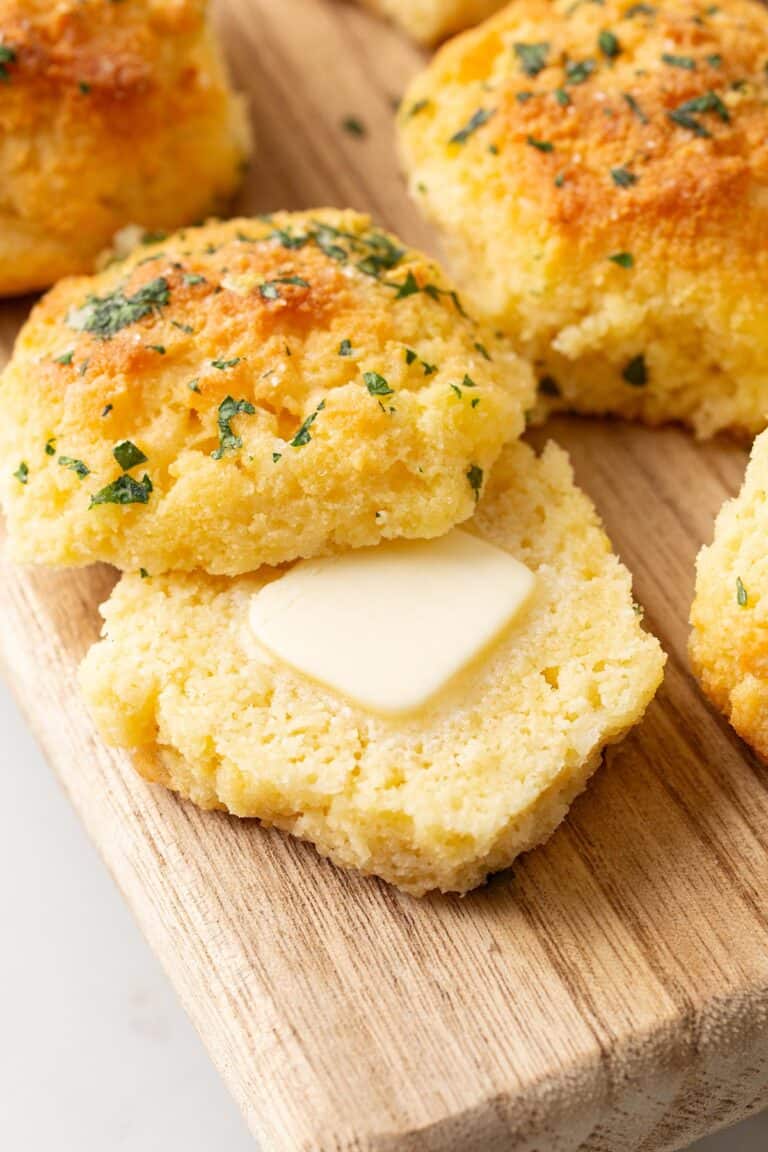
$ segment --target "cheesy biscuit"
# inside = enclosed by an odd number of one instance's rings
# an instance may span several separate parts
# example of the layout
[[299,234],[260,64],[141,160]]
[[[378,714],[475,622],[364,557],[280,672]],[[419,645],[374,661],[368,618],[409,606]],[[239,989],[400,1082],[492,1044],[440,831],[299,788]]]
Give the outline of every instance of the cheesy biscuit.
[[221,51],[207,18],[204,0],[0,0],[0,295],[15,294],[45,287],[64,275],[90,271],[95,258],[119,229],[130,223],[159,231],[198,220],[226,205],[239,183],[250,145],[244,107],[231,91]]
[[44,298],[19,336],[12,360],[0,380],[0,491],[17,559],[63,566],[107,561],[123,569],[194,570],[228,574],[395,537],[435,537],[472,514],[487,474],[505,442],[519,436],[534,394],[530,372],[507,346],[470,320],[458,295],[437,266],[353,212],[326,211],[210,224],[138,249],[94,278],[63,280]]
[[692,630],[690,649],[693,666],[707,695],[730,720],[735,729],[763,757],[768,759],[768,527],[768,432],[757,437],[743,486],[737,498],[725,504],[717,519],[713,543],[701,551],[697,564],[696,594],[691,615]]
[[399,117],[402,148],[414,196],[444,235],[460,283],[482,315],[515,338],[536,366],[543,406],[622,415],[650,422],[683,421],[705,437],[725,428],[751,434],[765,426],[768,401],[768,168],[768,9],[752,0],[664,0],[653,5],[611,0],[598,4],[559,0],[517,0],[485,24],[447,45],[408,93]]
[[418,896],[432,889],[465,892],[549,836],[600,762],[602,751],[639,721],[661,681],[664,659],[657,641],[643,631],[632,602],[630,575],[616,558],[587,497],[575,487],[567,455],[551,444],[538,459],[527,445],[508,446],[494,470],[469,532],[512,554],[535,574],[535,590],[526,608],[481,660],[413,717],[382,719],[278,661],[263,661],[247,639],[250,602],[275,573],[269,571],[229,580],[197,574],[145,579],[126,574],[104,606],[104,638],[91,649],[81,669],[81,686],[102,736],[112,744],[134,749],[138,771],[206,808],[223,808],[240,816],[252,816],[309,841],[342,866],[377,875]]

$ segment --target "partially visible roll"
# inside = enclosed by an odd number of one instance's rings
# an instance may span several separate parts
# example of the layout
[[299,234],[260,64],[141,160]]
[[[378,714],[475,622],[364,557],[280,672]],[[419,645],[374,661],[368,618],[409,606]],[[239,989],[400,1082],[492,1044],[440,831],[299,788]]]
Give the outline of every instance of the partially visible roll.
[[409,34],[422,43],[431,44],[481,21],[503,6],[506,0],[361,0],[365,6],[401,25]]
[[718,515],[712,544],[701,551],[697,563],[696,593],[691,615],[690,651],[693,667],[707,696],[725,714],[740,736],[768,761],[768,431],[757,437],[742,489],[735,499],[726,503]]
[[222,209],[238,187],[249,152],[249,135],[244,105],[231,90],[221,50],[209,22],[205,0],[0,0],[0,296],[41,289],[67,274],[91,271],[96,257],[127,224],[157,232],[190,223]]

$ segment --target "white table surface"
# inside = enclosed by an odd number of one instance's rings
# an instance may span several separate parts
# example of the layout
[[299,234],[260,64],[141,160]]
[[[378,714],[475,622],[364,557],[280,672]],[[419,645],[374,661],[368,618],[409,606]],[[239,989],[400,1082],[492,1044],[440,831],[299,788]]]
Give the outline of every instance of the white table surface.
[[[0,1147],[18,1152],[254,1152],[254,1144],[158,964],[146,946],[112,882],[30,736],[4,685],[0,682],[0,756],[6,800],[0,849],[0,904],[3,908],[4,944],[0,951]],[[767,1152],[768,1113],[727,1132],[696,1144],[694,1152]]]

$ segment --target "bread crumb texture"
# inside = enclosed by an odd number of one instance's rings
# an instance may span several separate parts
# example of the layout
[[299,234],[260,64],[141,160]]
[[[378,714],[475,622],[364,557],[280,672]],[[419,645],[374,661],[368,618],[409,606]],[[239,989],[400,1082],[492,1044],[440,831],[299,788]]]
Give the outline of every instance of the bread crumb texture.
[[768,116],[768,9],[752,0],[678,0],[647,5],[618,0],[596,4],[559,0],[516,0],[490,21],[449,43],[410,88],[399,117],[402,150],[415,199],[443,232],[457,275],[476,309],[515,338],[538,370],[542,408],[571,408],[592,413],[615,413],[653,423],[682,420],[704,437],[726,428],[751,434],[765,427],[768,404]]
[[506,441],[518,437],[534,395],[532,376],[507,345],[473,323],[438,267],[355,213],[328,211],[206,225],[140,248],[93,279],[70,279],[57,285],[34,310],[0,383],[0,488],[17,559],[70,566],[102,560],[126,570],[203,570],[224,575],[396,537],[430,538],[472,515],[484,479]]
[[95,258],[116,231],[129,223],[162,230],[198,220],[224,207],[240,182],[250,143],[244,106],[230,89],[222,54],[207,18],[207,3],[195,0],[0,0],[0,295],[11,295],[46,286],[65,275],[90,271]]
[[765,544],[768,539],[768,432],[757,437],[743,486],[737,498],[726,503],[717,518],[713,543],[701,551],[697,564],[696,592],[691,615],[690,653],[694,668],[709,699],[727,716],[736,730],[762,757],[768,759],[768,551]]
[[363,5],[399,24],[415,39],[426,44],[435,42],[481,21],[502,7],[506,0],[362,0]]
[[380,876],[417,896],[433,889],[464,892],[549,836],[597,766],[602,750],[638,722],[662,679],[664,658],[656,640],[644,632],[633,605],[629,574],[614,555],[589,501],[574,485],[567,456],[551,443],[539,459],[526,444],[506,448],[469,530],[514,554],[537,574],[538,587],[530,607],[483,661],[414,720],[386,721],[362,711],[285,667],[258,660],[248,640],[248,599],[271,576],[264,573],[227,580],[198,575],[171,575],[151,580],[125,575],[104,607],[104,638],[86,655],[80,681],[95,721],[108,743],[135,749],[138,770],[202,806],[254,817],[307,840],[340,865]]

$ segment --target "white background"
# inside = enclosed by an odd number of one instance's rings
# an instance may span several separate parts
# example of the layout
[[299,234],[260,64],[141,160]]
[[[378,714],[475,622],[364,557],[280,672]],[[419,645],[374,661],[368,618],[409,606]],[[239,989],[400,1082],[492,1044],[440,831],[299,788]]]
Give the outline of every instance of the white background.
[[[240,1152],[256,1152],[251,1138],[158,965],[144,943],[118,893],[28,733],[4,686],[0,683],[0,762],[3,768],[4,821],[0,845],[0,898],[4,928],[0,950],[0,1146],[10,1152]],[[765,1152],[768,1147],[768,1114],[695,1146],[695,1152]]]

